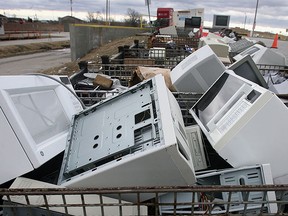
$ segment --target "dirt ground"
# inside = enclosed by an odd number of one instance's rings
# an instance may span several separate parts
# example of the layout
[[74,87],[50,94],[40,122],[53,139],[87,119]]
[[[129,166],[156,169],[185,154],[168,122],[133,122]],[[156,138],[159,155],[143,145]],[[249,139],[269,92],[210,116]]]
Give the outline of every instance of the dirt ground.
[[61,74],[70,76],[74,73],[78,72],[79,70],[78,63],[81,61],[85,61],[93,63],[101,63],[101,56],[106,55],[111,56],[118,53],[118,47],[120,46],[129,45],[129,46],[133,44],[135,40],[139,40],[140,44],[142,42],[147,43],[148,37],[146,36],[130,36],[132,37],[128,37],[112,41],[98,48],[91,50],[88,54],[76,61],[71,62],[67,63],[62,66],[48,69],[49,70],[44,70],[43,73],[48,74],[59,74],[59,71],[61,71]]
[[129,45],[129,46],[133,44],[135,39],[140,41],[138,42],[142,42],[147,43],[148,37],[146,36],[130,36],[132,37],[128,37],[112,41],[98,48],[91,50],[88,54],[76,61],[72,62],[66,64],[61,67],[51,68],[47,70],[43,71],[43,73],[48,74],[59,74],[60,70],[63,75],[67,75],[70,76],[74,73],[79,71],[78,63],[81,61],[86,61],[92,63],[101,63],[101,56],[106,55],[111,56],[118,53],[118,47],[120,46]]
[[44,52],[50,50],[61,49],[70,47],[70,45],[69,41],[60,41],[58,42],[50,42],[34,43],[22,45],[16,45],[4,46],[0,46],[0,58],[10,57],[13,56],[17,55],[30,54],[38,52]]

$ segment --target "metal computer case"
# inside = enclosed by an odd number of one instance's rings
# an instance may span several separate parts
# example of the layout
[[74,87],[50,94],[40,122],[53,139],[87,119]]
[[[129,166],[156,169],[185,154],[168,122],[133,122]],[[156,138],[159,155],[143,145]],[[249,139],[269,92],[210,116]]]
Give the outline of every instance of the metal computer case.
[[108,187],[141,186],[154,186],[187,185],[193,184],[195,180],[194,170],[188,145],[183,120],[179,106],[175,98],[165,85],[164,79],[162,75],[157,75],[156,77],[135,86],[117,96],[105,100],[74,116],[73,124],[71,128],[68,142],[66,148],[58,184],[69,187]]
[[282,179],[282,182],[288,183],[288,173],[287,169],[283,168],[283,164],[288,163],[286,153],[288,150],[286,134],[286,129],[288,125],[288,109],[280,99],[272,92],[227,70],[197,102],[190,111],[211,145],[221,157],[234,167],[248,166],[248,165],[269,163],[271,166],[273,178]]
[[[214,205],[212,209],[212,214],[217,214],[226,213],[227,209],[227,204],[230,203],[229,212],[239,213],[244,210],[260,210],[262,206],[261,201],[269,200],[271,202],[266,207],[269,213],[275,213],[277,210],[277,205],[273,203],[276,199],[275,192],[271,191],[266,192],[262,191],[254,191],[246,194],[244,191],[236,191],[236,190],[231,193],[224,191],[223,192],[199,193],[186,192],[170,193],[165,194],[159,197],[159,203],[175,203],[176,199],[178,204],[177,206],[169,205],[160,205],[160,212],[170,214],[176,210],[176,214],[191,214],[191,206],[193,202],[193,195],[194,197],[194,202],[201,201],[201,196],[208,197]],[[237,168],[230,168],[222,170],[212,170],[197,174],[197,184],[205,186],[216,186],[214,185],[229,186],[243,185],[250,186],[269,185],[273,184],[271,169],[269,164],[263,164],[259,165],[248,166]],[[199,214],[205,213],[205,205],[199,205],[194,205],[194,213]],[[243,201],[246,201],[247,206],[244,206]],[[184,205],[180,203],[186,203],[189,205]]]

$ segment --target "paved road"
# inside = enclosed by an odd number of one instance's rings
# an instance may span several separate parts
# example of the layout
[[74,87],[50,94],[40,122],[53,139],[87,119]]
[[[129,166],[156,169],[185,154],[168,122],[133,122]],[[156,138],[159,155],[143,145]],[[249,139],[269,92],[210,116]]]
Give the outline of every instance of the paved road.
[[70,49],[62,49],[60,50],[48,51],[48,52],[17,56],[6,58],[4,58],[0,59],[0,75],[17,75],[31,73],[35,73],[39,72],[39,73],[43,70],[53,67],[61,66],[63,64],[69,62],[71,62],[71,58]]
[[[5,58],[0,59],[0,75],[15,75],[31,73],[39,73],[43,70],[53,67],[61,66],[63,64],[71,61],[71,56],[70,49],[62,49],[60,50],[56,50],[39,53],[11,57]],[[27,44],[31,43],[48,42],[62,41],[66,40],[70,40],[70,36],[69,32],[59,32],[49,34],[52,38],[32,39],[18,40],[4,41],[0,41],[0,46],[19,45]]]
[[[278,40],[278,47],[277,49],[273,49],[274,51],[279,52],[285,55],[287,61],[286,64],[288,64],[288,41],[286,41]],[[273,43],[273,39],[257,38],[252,38],[253,40],[260,41],[264,42],[267,47],[271,47]]]

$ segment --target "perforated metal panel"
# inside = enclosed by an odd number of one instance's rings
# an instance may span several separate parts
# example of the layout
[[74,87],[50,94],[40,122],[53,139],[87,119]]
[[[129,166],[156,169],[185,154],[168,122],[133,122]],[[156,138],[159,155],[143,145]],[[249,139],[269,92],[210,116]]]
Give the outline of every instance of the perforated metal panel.
[[[223,172],[220,176],[220,181],[221,185],[261,185],[265,184],[264,180],[263,180],[261,171],[261,167],[250,167],[252,168],[243,169],[227,172],[228,173]],[[243,204],[237,204],[237,202],[244,200],[256,201],[260,201],[265,199],[265,195],[263,192],[259,191],[260,192],[254,192],[249,194],[244,192],[240,193],[241,192],[231,194],[231,201],[235,202],[235,203],[232,208],[243,208]],[[228,193],[224,192],[222,193],[224,201],[228,199]],[[256,206],[260,207],[259,203],[258,205],[254,205],[256,208]]]
[[157,117],[156,112],[157,106],[153,101],[158,96],[154,94],[152,100],[153,88],[150,83],[148,83],[139,90],[135,91],[129,91],[113,100],[105,102],[75,116],[73,127],[73,133],[70,142],[70,151],[64,173],[73,175],[103,164],[136,151],[142,151],[152,146],[157,139],[160,139],[158,131],[159,123],[155,122]]
[[[217,214],[224,213],[227,211],[240,213],[247,210],[250,211],[261,211],[259,210],[265,206],[260,203],[265,200],[276,200],[275,193],[266,193],[262,191],[258,191],[248,192],[242,191],[230,193],[224,191],[220,193],[214,191],[208,192],[207,191],[199,194],[188,192],[168,193],[159,197],[159,202],[168,204],[160,208],[161,213],[166,213],[189,214],[194,211],[196,213],[206,213],[210,211]],[[270,166],[269,164],[264,164],[262,165],[257,165],[253,166],[221,170],[219,171],[213,171],[199,175],[197,177],[198,184],[202,186],[206,185],[237,186],[244,186],[269,185],[273,183]],[[214,202],[216,203],[209,210],[207,205],[195,205],[193,209],[189,206],[185,207],[184,203],[188,203],[207,202],[205,201]],[[275,213],[276,205],[272,204],[270,205],[266,205],[267,210]],[[172,205],[177,202],[183,204],[175,206]],[[249,206],[245,206],[244,202],[249,202]],[[230,202],[229,206],[224,202]]]

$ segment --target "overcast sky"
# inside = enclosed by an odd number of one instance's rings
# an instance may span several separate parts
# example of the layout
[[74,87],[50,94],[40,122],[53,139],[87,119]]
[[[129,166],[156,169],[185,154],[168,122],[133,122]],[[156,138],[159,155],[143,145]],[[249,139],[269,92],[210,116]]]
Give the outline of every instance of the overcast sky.
[[[230,22],[230,26],[233,27],[237,26],[241,27],[252,28],[255,12],[257,0],[179,0],[175,1],[169,0],[151,0],[150,11],[152,18],[156,15],[157,8],[162,7],[171,7],[175,10],[183,10],[199,8],[204,8],[204,25],[209,26],[213,20],[213,14],[223,14],[231,16]],[[36,16],[39,19],[52,19],[56,20],[60,17],[70,15],[70,0],[7,0],[0,3],[0,14],[4,14],[7,16],[13,16],[27,18],[29,15],[33,20]],[[275,32],[280,32],[284,33],[288,27],[288,0],[259,0],[259,4],[256,23],[256,30],[265,30]],[[148,8],[145,4],[145,0],[110,0],[110,15],[112,19],[124,19],[123,16],[127,15],[127,9],[130,8],[142,14],[148,14]],[[106,0],[72,0],[72,6],[73,16],[87,20],[88,12],[99,12],[105,18],[106,4]]]

